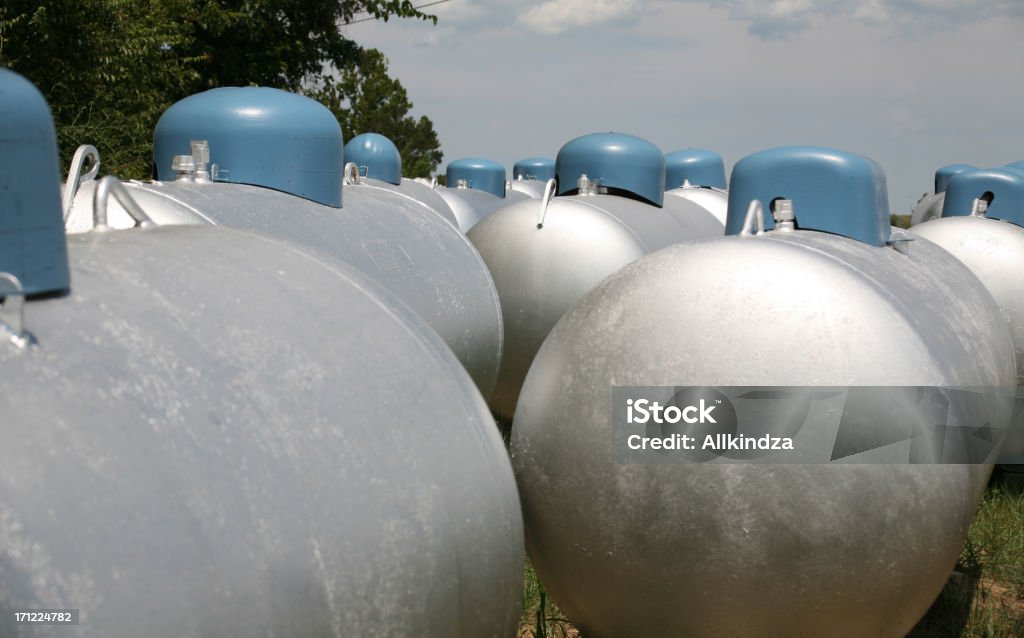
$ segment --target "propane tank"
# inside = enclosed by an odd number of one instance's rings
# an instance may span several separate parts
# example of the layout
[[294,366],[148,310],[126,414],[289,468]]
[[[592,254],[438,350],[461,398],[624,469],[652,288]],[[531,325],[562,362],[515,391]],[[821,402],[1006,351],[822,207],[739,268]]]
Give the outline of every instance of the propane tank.
[[[77,609],[78,626],[63,635],[115,638],[133,637],[408,635],[509,636],[518,622],[522,571],[520,510],[507,456],[479,393],[454,357],[428,326],[391,295],[351,267],[278,240],[227,228],[191,225],[112,230],[105,222],[106,202],[116,196],[141,227],[147,218],[117,180],[108,176],[97,184],[96,230],[63,239],[55,131],[43,97],[24,78],[0,69],[0,236],[29,251],[0,251],[2,311],[0,358],[2,437],[0,448],[0,610]],[[0,618],[0,636],[24,635],[7,610]]]
[[666,167],[666,194],[683,198],[696,203],[711,213],[725,226],[728,201],[723,159],[718,153],[708,150],[691,148],[672,152],[665,155]]
[[531,198],[538,199],[543,196],[547,181],[555,177],[555,161],[549,158],[533,157],[517,161],[513,167],[513,179],[509,185],[513,190],[521,192]]
[[911,216],[911,227],[926,221],[941,217],[947,184],[953,176],[962,172],[976,170],[975,166],[961,163],[943,166],[936,170],[934,178],[934,193],[926,196],[918,202]]
[[[1024,265],[1024,175],[1009,167],[962,172],[949,179],[941,218],[933,219],[914,227],[913,233],[937,244],[948,251],[965,264],[984,284],[998,304],[1002,317],[1007,320],[1016,349],[1017,392],[1024,388],[1024,286],[1017,274]],[[1004,443],[998,462],[1015,471],[1024,471],[1024,431],[1018,418]]]
[[505,178],[505,168],[500,164],[491,160],[479,158],[463,158],[449,163],[446,172],[446,187],[437,189],[438,193],[451,208],[458,221],[459,228],[465,233],[482,219],[508,204],[529,199],[528,195],[509,188]]
[[[350,180],[343,193],[342,139],[338,123],[327,108],[312,99],[275,89],[250,87],[213,89],[187,98],[172,106],[159,120],[154,137],[154,155],[160,181],[125,185],[157,224],[210,223],[249,230],[296,242],[322,254],[345,261],[383,285],[426,320],[450,346],[485,395],[494,387],[501,354],[503,331],[494,283],[475,249],[457,229],[405,195],[374,186],[370,180]],[[72,231],[92,228],[94,182],[80,185],[67,224]],[[114,227],[130,225],[131,219],[121,208],[112,206],[109,223]],[[174,159],[177,153],[192,155],[192,167]]]
[[[1011,410],[1014,375],[1011,340],[991,295],[963,265],[933,243],[890,236],[885,178],[877,164],[859,156],[829,149],[798,147],[759,152],[739,162],[732,173],[727,237],[680,243],[638,260],[605,279],[562,318],[539,351],[522,388],[510,446],[524,510],[528,554],[546,590],[569,620],[590,636],[743,636],[836,634],[903,637],[929,608],[954,566],[992,466],[995,446],[971,429],[936,429],[931,418],[947,396],[962,423],[1005,424]],[[794,429],[795,452],[739,453],[698,442],[696,461],[682,462],[684,452],[659,449],[621,458],[629,439],[611,425],[628,407],[615,402],[618,392],[641,386],[666,390],[696,425],[684,427],[628,425],[638,438],[701,431],[717,414],[725,431],[739,434],[770,424]],[[848,403],[828,403],[869,391],[875,385],[893,400],[843,421]],[[721,390],[733,391],[729,413]]]
[[628,263],[671,244],[690,239],[722,235],[722,226],[710,213],[693,203],[675,197],[672,209],[662,207],[664,195],[664,160],[661,151],[649,142],[630,135],[611,133],[581,136],[565,144],[557,155],[557,195],[553,180],[545,197],[503,207],[468,232],[494,277],[502,307],[506,347],[496,388],[489,401],[493,412],[504,421],[511,421],[523,379],[538,349],[555,323],[583,294],[607,276]]
[[415,180],[402,178],[402,160],[398,149],[390,139],[378,133],[363,133],[352,138],[344,147],[345,162],[356,165],[355,175],[345,175],[346,182],[361,183],[373,188],[379,188],[396,192],[422,204],[457,227],[458,222],[449,206],[430,186],[419,183]]

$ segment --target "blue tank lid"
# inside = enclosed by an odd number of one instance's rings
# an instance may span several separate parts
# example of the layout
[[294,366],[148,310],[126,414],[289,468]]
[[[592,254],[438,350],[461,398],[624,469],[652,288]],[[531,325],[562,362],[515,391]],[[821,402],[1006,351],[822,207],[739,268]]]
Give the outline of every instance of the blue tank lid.
[[54,122],[45,99],[32,83],[14,72],[0,68],[0,271],[18,277],[25,295],[63,292],[70,288],[70,279],[60,189],[61,179]]
[[401,183],[402,170],[400,153],[394,143],[386,136],[376,133],[363,133],[352,138],[344,147],[344,159],[346,163],[351,162],[356,164],[360,169],[360,175],[397,185]]
[[685,179],[693,186],[711,187],[725,189],[726,185],[724,162],[719,154],[710,150],[690,148],[683,150],[678,150],[665,155],[666,189],[675,189],[681,187]]
[[191,140],[208,140],[210,162],[218,167],[216,181],[264,186],[338,208],[342,203],[343,143],[340,128],[332,113],[324,106],[311,98],[276,89],[261,87],[228,87],[209,90],[186,98],[171,106],[158,121],[154,136],[154,159],[159,180],[173,180],[172,159],[175,155],[191,155],[190,144]]
[[489,192],[504,199],[505,195],[506,172],[503,165],[491,160],[479,158],[462,158],[449,163],[446,172],[446,182],[449,188],[454,188],[459,180],[465,180],[470,188]]
[[578,179],[585,174],[590,182],[610,189],[622,191],[658,206],[663,204],[665,181],[665,161],[661,150],[653,144],[641,138],[630,135],[610,132],[589,134],[571,140],[559,150],[556,160],[556,173],[558,181],[557,195],[573,194],[578,191]]
[[1008,167],[1020,169],[1024,169],[1024,160],[1013,162],[1007,164],[1006,167]]
[[523,159],[516,162],[513,167],[513,179],[533,179],[546,182],[548,180],[555,177],[555,161],[549,158],[537,157]]
[[938,194],[946,191],[948,182],[951,177],[959,173],[966,171],[974,170],[978,167],[969,164],[953,163],[942,167],[936,170],[934,178],[934,193]]
[[949,180],[943,205],[942,217],[965,216],[971,213],[975,199],[983,198],[987,194],[991,197],[986,214],[990,218],[1005,220],[1024,227],[1024,173],[1012,168],[1004,168],[982,169],[956,174]]
[[891,233],[886,182],[882,168],[874,161],[862,156],[834,149],[815,147],[781,147],[754,153],[735,164],[730,181],[726,234],[739,235],[751,200],[759,200],[765,209],[765,228],[775,228],[770,206],[775,198],[792,200],[797,227],[806,230],[814,230],[841,235],[876,246],[884,246]]

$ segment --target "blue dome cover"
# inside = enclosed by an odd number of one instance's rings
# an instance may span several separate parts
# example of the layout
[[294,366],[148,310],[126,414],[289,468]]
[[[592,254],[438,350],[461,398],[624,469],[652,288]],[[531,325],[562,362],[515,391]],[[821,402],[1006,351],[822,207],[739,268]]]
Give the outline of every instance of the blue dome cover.
[[1009,167],[1013,168],[1024,169],[1024,160],[1013,162],[1007,164],[1006,166]]
[[60,188],[61,179],[54,122],[45,99],[32,83],[16,73],[0,67],[0,271],[14,275],[20,280],[25,295],[62,292],[69,289],[70,281]]
[[377,133],[363,133],[352,138],[344,147],[344,162],[354,162],[360,169],[360,174],[396,185],[400,185],[402,172],[401,157],[399,151],[393,142],[387,137]]
[[488,159],[476,158],[462,158],[449,163],[446,172],[446,182],[449,188],[454,188],[459,180],[466,180],[470,188],[489,192],[501,198],[505,198],[505,191],[506,173],[503,165]]
[[976,170],[978,168],[969,164],[956,163],[944,166],[936,170],[934,178],[934,193],[938,194],[946,191],[949,179],[953,176],[964,171]]
[[158,121],[154,136],[154,159],[159,180],[175,179],[171,164],[173,156],[190,154],[190,140],[205,140],[209,142],[210,162],[218,166],[217,181],[263,186],[336,207],[342,205],[343,142],[340,128],[332,113],[318,101],[296,94],[266,87],[229,87],[209,90],[186,98],[171,106]]
[[581,175],[586,174],[589,180],[606,187],[625,191],[657,206],[663,205],[665,178],[665,163],[663,154],[657,146],[641,138],[630,135],[617,133],[596,133],[582,136],[569,141],[559,150],[556,160],[556,173],[558,181],[557,195],[572,194],[578,189],[577,182]]
[[876,246],[884,246],[891,233],[886,182],[883,170],[876,162],[860,155],[822,147],[781,147],[754,153],[736,164],[731,175],[726,234],[739,234],[751,200],[759,200],[765,208],[765,228],[775,228],[771,213],[771,202],[778,198],[792,200],[797,225],[799,229],[821,231],[841,235]]
[[974,200],[980,198],[986,193],[991,193],[993,197],[986,213],[988,217],[1007,221],[1024,227],[1024,173],[1014,169],[1005,168],[980,169],[955,175],[948,182],[942,213],[942,217],[965,216],[971,213]]
[[681,187],[685,179],[693,186],[700,186],[726,189],[725,169],[723,159],[718,153],[709,150],[690,148],[669,153],[665,155],[666,189],[675,189]]
[[555,161],[549,158],[537,157],[523,159],[516,162],[513,167],[513,179],[533,179],[546,182],[548,180],[555,177]]

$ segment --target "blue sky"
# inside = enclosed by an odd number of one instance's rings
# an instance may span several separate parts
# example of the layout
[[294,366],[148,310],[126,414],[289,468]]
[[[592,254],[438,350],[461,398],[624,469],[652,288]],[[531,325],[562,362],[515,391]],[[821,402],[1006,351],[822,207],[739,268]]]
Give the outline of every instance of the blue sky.
[[535,155],[554,157],[561,145],[576,136],[597,131],[617,131],[645,137],[666,152],[688,147],[712,148],[724,156],[727,169],[747,154],[773,146],[807,144],[830,146],[870,156],[886,169],[892,212],[908,212],[923,192],[931,191],[934,169],[955,161],[990,167],[1024,159],[1024,0],[874,0],[859,3],[834,0],[539,0],[453,0],[428,8],[439,17],[438,25],[414,20],[369,21],[344,27],[346,34],[360,44],[381,49],[390,60],[390,71],[407,89],[416,114],[432,118],[448,162],[466,156],[486,156],[510,167],[516,160]]

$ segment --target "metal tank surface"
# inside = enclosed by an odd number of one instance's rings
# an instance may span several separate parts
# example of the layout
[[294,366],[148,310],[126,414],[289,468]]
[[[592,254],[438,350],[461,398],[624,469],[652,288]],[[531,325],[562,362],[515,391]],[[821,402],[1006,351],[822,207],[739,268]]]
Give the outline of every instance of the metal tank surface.
[[[421,202],[379,186],[381,181],[354,179],[344,189],[344,207],[328,206],[291,191],[264,187],[263,157],[274,156],[282,144],[273,140],[282,136],[298,149],[297,136],[335,137],[338,152],[332,158],[293,152],[291,165],[276,157],[270,162],[280,167],[273,177],[282,189],[302,184],[308,190],[320,193],[320,200],[342,202],[341,132],[327,108],[304,97],[272,89],[216,89],[190,97],[167,110],[155,131],[157,162],[176,148],[193,154],[174,157],[166,167],[173,181],[140,182],[125,185],[156,224],[209,223],[249,230],[292,241],[350,264],[384,286],[427,321],[452,349],[486,397],[495,384],[502,350],[501,315],[494,283],[477,251],[451,223],[427,211]],[[67,224],[69,232],[92,228],[94,181],[80,184]],[[309,129],[310,115],[305,115],[300,131],[292,131],[291,107],[297,101],[305,111],[311,102],[329,116],[320,129]],[[122,208],[112,205],[109,224],[115,227],[131,226],[132,221]],[[261,112],[262,137],[251,133],[252,121],[238,113]],[[218,181],[227,173],[236,183]],[[243,144],[238,138],[252,140],[252,145]]]
[[439,188],[436,191],[450,207],[458,222],[458,227],[463,233],[467,232],[483,219],[504,207],[517,202],[532,199],[527,195],[518,191],[510,189],[503,198],[486,191],[471,188],[464,183],[457,185]]
[[[0,411],[0,610],[75,609],[79,616],[75,626],[15,626],[9,612],[0,617],[0,635],[184,638],[244,636],[509,636],[518,624],[523,563],[521,514],[508,458],[482,399],[451,352],[422,320],[355,269],[265,236],[210,226],[175,226],[112,230],[69,236],[66,251],[37,244],[34,259],[49,271],[71,270],[70,286],[29,271],[14,279],[21,255],[0,253],[4,298],[0,345]],[[26,95],[27,81],[0,69],[0,195],[4,199],[3,235],[28,241],[37,230],[62,233],[55,133],[41,94]],[[146,219],[110,176],[100,186],[99,222],[106,197],[120,197],[140,220]],[[38,172],[19,153],[33,147],[49,152],[49,166]]]
[[[1009,326],[1015,344],[1018,392],[1024,389],[1024,284],[1018,275],[1024,267],[1024,176],[1005,169],[988,169],[961,173],[950,179],[946,194],[947,202],[941,218],[928,221],[913,228],[913,234],[936,243],[961,261],[979,278],[993,296]],[[1024,429],[1018,421],[1005,440],[998,461],[1016,471],[1024,471]]]
[[[568,142],[558,154],[558,182],[562,195],[522,202],[505,207],[477,224],[468,234],[489,267],[501,300],[506,345],[496,387],[489,400],[493,412],[506,423],[512,419],[523,379],[541,343],[561,316],[587,291],[619,268],[649,253],[681,241],[723,234],[722,226],[708,211],[679,198],[672,209],[661,207],[664,174],[662,154],[653,144],[632,136],[620,134],[594,134]],[[655,200],[652,204],[633,193],[641,193]]]
[[[876,446],[833,463],[838,413],[824,410],[774,414],[772,400],[735,401],[736,410],[756,424],[800,417],[796,449],[805,463],[740,463],[723,454],[704,462],[676,463],[670,450],[645,460],[617,461],[612,428],[614,386],[658,386],[698,390],[742,386],[793,388],[797,386],[962,386],[986,390],[967,416],[1009,419],[1014,373],[1011,341],[994,301],[975,276],[944,250],[925,240],[891,243],[884,175],[871,160],[829,149],[791,148],[761,152],[738,162],[730,181],[730,236],[677,244],[626,266],[594,288],[558,323],[540,350],[526,380],[513,425],[510,450],[524,508],[528,555],[549,595],[586,636],[905,636],[935,599],[953,568],[990,471],[994,447],[986,441],[986,463],[893,463],[913,449],[911,435],[884,439],[896,424],[885,410],[851,427],[855,438],[866,437]],[[743,216],[754,199],[779,216],[761,231],[757,212]],[[919,420],[932,414],[910,392],[901,406]]]
[[973,165],[957,163],[944,166],[936,170],[934,178],[934,192],[920,200],[912,213],[910,225],[914,226],[932,219],[936,219],[942,216],[942,212],[946,188],[951,177],[961,172],[977,170]]
[[357,168],[356,176],[346,175],[346,179],[355,182],[362,181],[370,186],[393,191],[419,202],[457,227],[459,223],[447,203],[430,187],[409,179],[402,179],[402,161],[398,149],[390,139],[378,133],[363,133],[352,138],[344,147],[345,162],[355,164]]

